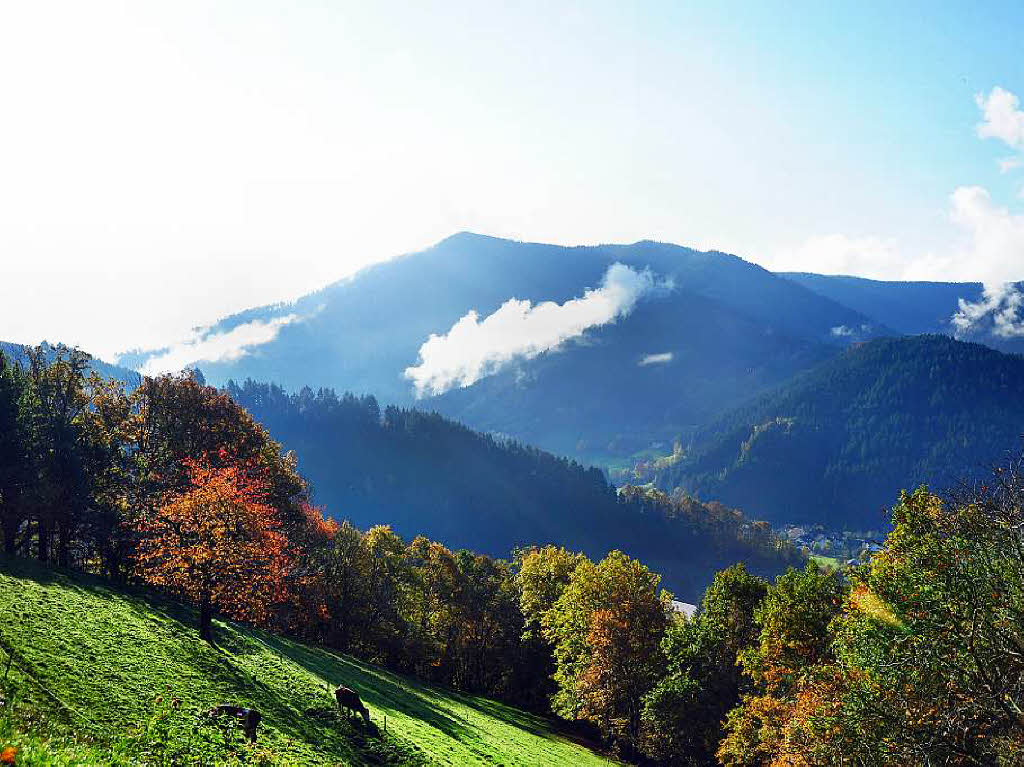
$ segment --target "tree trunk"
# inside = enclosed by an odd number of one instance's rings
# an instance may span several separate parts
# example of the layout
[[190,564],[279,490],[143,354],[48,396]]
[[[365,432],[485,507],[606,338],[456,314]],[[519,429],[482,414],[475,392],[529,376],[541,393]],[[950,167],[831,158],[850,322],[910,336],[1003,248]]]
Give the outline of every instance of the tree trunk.
[[62,522],[59,527],[58,531],[57,550],[57,566],[63,568],[68,568],[70,565],[70,531],[67,524]]
[[39,561],[44,563],[48,562],[49,558],[50,539],[51,533],[49,521],[40,519],[37,523],[38,545],[37,553]]
[[199,626],[200,638],[212,645],[214,644],[212,632],[212,608],[208,596],[204,596],[201,601],[200,607]]
[[13,517],[5,517],[3,521],[4,547],[4,551],[7,556],[14,556],[17,551],[17,534],[20,527],[21,520]]

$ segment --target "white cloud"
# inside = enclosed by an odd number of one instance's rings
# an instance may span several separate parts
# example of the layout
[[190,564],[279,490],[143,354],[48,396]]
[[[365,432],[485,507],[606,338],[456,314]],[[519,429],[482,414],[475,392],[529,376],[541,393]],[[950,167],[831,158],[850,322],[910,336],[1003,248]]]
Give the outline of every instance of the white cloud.
[[417,397],[440,394],[456,387],[466,387],[496,372],[515,359],[530,359],[584,333],[589,328],[611,323],[629,314],[640,299],[657,288],[670,287],[657,281],[649,270],[639,272],[619,262],[609,267],[599,288],[586,290],[582,296],[562,303],[544,302],[533,305],[530,301],[511,298],[492,314],[481,320],[474,309],[459,319],[445,335],[432,334],[419,350],[418,364],[405,369],[405,377],[413,382]]
[[963,231],[968,239],[966,248],[959,256],[959,260],[967,263],[977,279],[989,285],[1020,280],[1024,277],[1024,215],[1011,212],[1007,207],[996,205],[987,190],[978,186],[966,186],[957,188],[951,197],[951,218]]
[[982,138],[997,138],[1012,148],[1024,151],[1024,111],[1020,110],[1020,102],[1016,95],[997,86],[993,88],[987,96],[980,93],[976,95],[976,102],[983,113],[983,121],[977,125],[977,135]]
[[638,364],[641,366],[645,366],[657,364],[665,364],[671,362],[674,356],[673,352],[664,352],[662,353],[648,354],[643,357]]
[[966,231],[970,239],[970,246],[965,256],[976,269],[985,285],[985,292],[981,301],[973,303],[961,299],[959,309],[952,321],[957,334],[963,334],[990,322],[992,333],[1003,338],[1024,336],[1024,318],[1020,317],[1024,302],[1024,297],[1012,281],[1024,278],[1024,214],[1013,214],[1007,208],[993,204],[989,192],[979,186],[957,188],[952,197],[952,219]]
[[207,331],[199,331],[191,338],[174,345],[164,352],[147,360],[139,372],[147,375],[158,375],[169,372],[176,372],[201,362],[216,362],[236,360],[249,353],[252,348],[274,340],[282,327],[293,322],[299,318],[297,314],[290,314],[266,320],[257,320],[239,325],[225,332],[209,335]]
[[1024,336],[1024,320],[1021,316],[1021,309],[1024,305],[1024,295],[1015,284],[1007,283],[1000,285],[986,287],[982,300],[977,302],[969,302],[964,299],[959,299],[959,310],[951,320],[958,337],[980,328],[984,330],[990,323],[992,334],[1005,339]]

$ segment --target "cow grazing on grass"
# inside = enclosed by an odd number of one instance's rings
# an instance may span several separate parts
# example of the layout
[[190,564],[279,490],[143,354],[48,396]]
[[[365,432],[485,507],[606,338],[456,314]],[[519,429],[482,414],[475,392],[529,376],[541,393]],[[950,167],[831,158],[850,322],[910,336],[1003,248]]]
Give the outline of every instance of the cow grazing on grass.
[[206,712],[208,717],[215,718],[224,715],[230,716],[239,720],[242,724],[246,736],[250,742],[255,743],[257,738],[257,729],[262,718],[258,710],[229,705],[221,705],[211,709]]
[[339,708],[347,711],[350,716],[353,713],[361,715],[368,727],[371,723],[368,709],[362,702],[358,694],[353,690],[344,686],[339,686],[334,692]]

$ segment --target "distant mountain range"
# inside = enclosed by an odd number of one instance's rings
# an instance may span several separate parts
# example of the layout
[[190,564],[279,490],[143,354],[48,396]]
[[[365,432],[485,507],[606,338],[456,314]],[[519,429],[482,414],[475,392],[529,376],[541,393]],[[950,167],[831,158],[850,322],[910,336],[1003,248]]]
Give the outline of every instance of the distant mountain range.
[[[639,478],[733,504],[773,522],[821,521],[835,527],[871,527],[899,489],[923,480],[944,481],[1015,448],[1024,424],[1020,406],[1022,358],[1010,355],[1024,351],[1024,336],[1003,332],[992,316],[982,316],[969,328],[955,328],[952,319],[965,303],[979,306],[987,299],[982,283],[892,282],[802,273],[772,273],[735,256],[646,241],[622,246],[562,247],[459,233],[423,251],[381,263],[287,305],[259,307],[224,319],[198,334],[196,345],[218,351],[195,361],[212,384],[251,379],[276,382],[290,392],[329,387],[442,414],[480,431],[530,444],[606,470],[616,479]],[[190,351],[172,348],[126,354],[119,363],[137,369],[185,359]],[[549,327],[554,316],[569,329],[536,349],[518,336]],[[487,345],[511,348],[507,355],[485,353]],[[953,342],[954,328],[960,339],[985,343],[985,347]],[[424,384],[418,373],[441,366]]]
[[[377,265],[286,306],[262,307],[223,320],[206,331],[208,338],[285,318],[275,338],[234,359],[197,362],[210,382],[219,384],[249,378],[274,381],[293,391],[305,386],[327,386],[369,394],[400,404],[414,403],[413,384],[402,373],[417,362],[421,346],[434,334],[443,335],[471,310],[484,319],[511,299],[563,304],[599,286],[613,263],[648,271],[659,284],[671,286],[639,301],[631,312],[610,324],[593,327],[554,350],[531,359],[517,358],[474,384],[417,402],[420,407],[437,410],[477,428],[505,434],[579,459],[609,465],[639,451],[669,447],[718,414],[828,358],[852,342],[893,332],[868,316],[804,286],[734,256],[653,242],[574,248],[511,241],[462,232],[426,250]],[[140,368],[167,350],[124,356],[121,363]]]
[[[982,299],[983,287],[981,283],[879,281],[856,277],[802,273],[780,273],[780,275],[817,293],[863,314],[901,334],[949,334],[951,330],[951,319],[958,310],[960,299],[974,304]],[[991,338],[991,345],[999,344],[999,338]]]
[[[474,428],[512,437],[590,463],[622,469],[638,458],[670,452],[674,443],[687,444],[699,430],[726,412],[835,356],[852,343],[899,334],[949,333],[961,299],[975,303],[983,297],[981,283],[901,283],[809,274],[775,274],[732,255],[646,241],[627,245],[568,247],[512,241],[462,232],[430,248],[373,266],[288,305],[261,307],[225,319],[203,332],[204,339],[246,335],[246,330],[276,324],[272,340],[250,346],[234,357],[196,362],[210,381],[219,385],[248,378],[278,382],[288,390],[324,386],[376,396],[385,401],[437,410]],[[443,336],[473,311],[481,324],[510,300],[564,304],[598,287],[614,263],[648,274],[666,288],[646,295],[615,321],[590,327],[549,351],[532,356],[514,355],[473,382],[416,401],[413,383],[403,373],[418,363],[420,350],[432,335]],[[1024,339],[1002,339],[983,328],[969,337],[1005,351],[1021,351]],[[127,355],[120,362],[140,369],[169,350],[158,350]]]

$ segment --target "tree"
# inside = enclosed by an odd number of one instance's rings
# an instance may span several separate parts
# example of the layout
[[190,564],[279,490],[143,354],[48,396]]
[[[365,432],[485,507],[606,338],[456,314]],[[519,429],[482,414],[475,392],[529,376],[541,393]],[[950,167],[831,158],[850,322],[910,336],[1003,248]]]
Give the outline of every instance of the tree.
[[20,366],[11,362],[0,351],[0,528],[4,541],[4,552],[9,556],[17,552],[19,530],[26,518],[23,495],[30,480],[28,468],[28,447],[21,412],[24,393],[27,383]]
[[27,392],[25,423],[28,432],[33,463],[33,500],[37,525],[37,555],[40,561],[49,561],[53,534],[57,534],[57,564],[65,567],[70,564],[71,547],[90,505],[91,479],[83,452],[84,446],[82,419],[90,401],[85,390],[85,372],[91,358],[82,351],[61,346],[41,346],[29,351],[29,388]]
[[791,569],[777,578],[755,611],[756,640],[737,654],[743,671],[752,684],[752,691],[742,697],[741,704],[728,713],[725,737],[719,747],[718,758],[726,766],[771,764],[786,748],[786,727],[795,714],[798,696],[818,666],[831,661],[832,637],[829,630],[830,624],[839,611],[844,591],[839,576],[834,572],[822,570],[812,562],[802,571]]
[[139,522],[140,539],[137,554],[137,573],[146,581],[181,595],[200,607],[200,637],[212,643],[211,617],[214,607],[233,618],[266,624],[269,619],[271,606],[286,599],[287,579],[295,554],[281,530],[278,511],[266,502],[266,484],[260,473],[238,465],[214,468],[203,462],[188,459],[183,467],[189,487],[179,494],[170,494],[154,513]]
[[768,585],[764,580],[749,574],[743,565],[736,565],[716,574],[714,581],[705,593],[700,611],[690,620],[677,619],[669,626],[661,649],[666,659],[666,672],[646,698],[644,715],[645,749],[652,756],[671,763],[714,764],[718,745],[723,736],[723,723],[727,712],[740,702],[740,695],[748,686],[737,663],[737,655],[752,644],[757,635],[754,613],[768,592]]
[[302,555],[295,568],[301,573],[303,582],[298,596],[300,609],[304,614],[306,624],[316,639],[344,651],[350,651],[353,640],[353,628],[360,624],[360,613],[367,600],[369,562],[361,533],[346,521],[339,525],[314,507],[306,506],[306,512],[310,521],[302,537]]
[[278,509],[286,526],[306,524],[302,505],[306,500],[306,485],[296,470],[296,460],[293,454],[282,454],[280,445],[270,438],[266,430],[228,396],[212,387],[202,385],[190,374],[148,377],[135,394],[138,419],[133,450],[138,456],[138,476],[136,481],[142,507],[148,505],[151,499],[160,500],[166,492],[180,490],[190,485],[185,459],[204,461],[213,466],[223,466],[232,463],[252,463],[261,467],[267,500]]
[[83,413],[81,435],[83,456],[90,478],[91,510],[81,533],[98,555],[103,567],[110,576],[119,579],[126,577],[133,544],[130,522],[136,515],[140,505],[134,491],[134,480],[137,475],[137,456],[130,448],[138,426],[138,417],[134,397],[121,381],[103,379],[94,372],[88,379],[89,408]]
[[515,558],[517,567],[516,580],[519,592],[520,607],[526,621],[526,630],[531,636],[540,632],[544,614],[552,608],[569,582],[576,568],[585,558],[582,554],[571,552],[564,548],[549,545],[542,547],[532,547],[517,551]]
[[412,614],[410,603],[413,587],[413,576],[405,545],[401,538],[387,525],[378,525],[371,528],[364,534],[362,543],[367,561],[367,570],[365,576],[366,598],[361,610],[355,614],[352,630],[365,657],[384,663],[410,668],[408,653],[409,631],[406,617]]
[[903,496],[893,511],[894,529],[866,568],[856,574],[848,603],[835,625],[835,670],[808,693],[801,730],[804,744],[821,761],[843,753],[864,763],[1019,764],[1024,748],[1024,466],[1019,459],[998,469],[991,481],[965,488],[944,499],[923,488]]
[[613,551],[598,564],[585,559],[575,567],[566,586],[552,608],[542,618],[544,634],[554,646],[556,663],[555,680],[559,688],[553,700],[554,711],[564,716],[592,721],[623,750],[632,752],[638,744],[643,699],[656,682],[663,661],[660,650],[660,643],[668,620],[670,595],[657,589],[660,578],[637,561],[618,551]]

